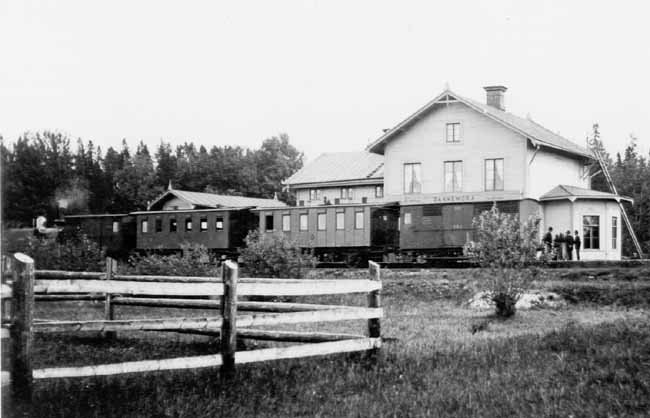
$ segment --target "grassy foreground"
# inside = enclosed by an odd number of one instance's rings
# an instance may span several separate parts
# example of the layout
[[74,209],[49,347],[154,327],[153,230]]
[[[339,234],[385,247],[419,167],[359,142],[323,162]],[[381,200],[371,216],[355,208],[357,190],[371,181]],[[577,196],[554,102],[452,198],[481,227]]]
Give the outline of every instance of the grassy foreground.
[[[425,283],[416,277],[388,279],[385,288],[386,319],[382,322],[383,334],[387,338],[379,364],[371,364],[358,354],[252,364],[239,367],[236,379],[224,383],[216,370],[169,372],[86,379],[67,379],[37,382],[33,405],[13,405],[14,416],[55,417],[157,417],[334,416],[436,416],[445,417],[572,416],[577,417],[650,416],[650,316],[646,302],[624,296],[626,283],[618,283],[615,300],[593,296],[592,288],[607,292],[604,283],[573,284],[556,278],[547,287],[568,289],[588,287],[588,292],[566,290],[577,299],[569,307],[556,311],[544,310],[522,311],[510,322],[491,322],[487,330],[472,335],[470,324],[486,318],[486,312],[473,311],[458,303],[458,297],[465,297],[467,283],[459,284],[452,278],[431,278]],[[92,337],[50,336],[37,339],[37,367],[99,363],[211,353],[217,350],[215,342],[207,338],[154,333],[124,333],[114,342]],[[68,318],[101,315],[101,305],[82,308],[80,304],[55,307],[43,304],[39,315]],[[329,329],[358,331],[364,326],[358,322],[338,326],[327,324]],[[628,293],[638,293],[638,281],[628,285]],[[125,317],[143,313],[122,311]],[[170,314],[147,311],[149,316]],[[451,291],[439,293],[444,286]]]

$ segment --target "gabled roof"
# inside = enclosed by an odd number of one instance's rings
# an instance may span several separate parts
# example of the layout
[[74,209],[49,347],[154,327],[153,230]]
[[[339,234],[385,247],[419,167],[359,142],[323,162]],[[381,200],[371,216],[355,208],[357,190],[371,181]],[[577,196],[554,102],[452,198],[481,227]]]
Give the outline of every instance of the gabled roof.
[[560,200],[567,199],[571,200],[584,199],[597,199],[616,200],[617,202],[621,200],[632,201],[629,197],[620,196],[616,194],[587,189],[566,185],[559,185],[554,188],[540,197],[540,201]]
[[254,198],[239,196],[223,195],[208,193],[195,192],[172,189],[166,191],[148,206],[148,210],[152,210],[157,204],[166,200],[172,197],[176,197],[187,202],[197,208],[217,208],[226,207],[230,208],[247,207],[270,207],[287,206],[284,203],[276,199]]
[[593,152],[551,131],[528,118],[522,118],[494,107],[461,96],[448,89],[442,93],[399,124],[386,132],[379,138],[367,146],[367,150],[371,152],[383,153],[385,143],[430,111],[437,105],[455,102],[460,102],[529,139],[534,144],[566,152],[578,156],[594,159]]
[[294,174],[283,183],[290,186],[300,184],[332,182],[339,182],[357,180],[377,180],[379,183],[383,178],[383,156],[376,154],[363,151],[361,152],[348,152],[326,153],[322,154],[313,161]]

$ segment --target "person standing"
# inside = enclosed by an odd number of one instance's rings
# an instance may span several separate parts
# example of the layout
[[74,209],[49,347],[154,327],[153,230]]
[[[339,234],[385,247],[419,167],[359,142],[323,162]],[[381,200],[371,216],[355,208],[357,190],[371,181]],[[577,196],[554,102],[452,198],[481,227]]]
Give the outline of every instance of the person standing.
[[581,240],[579,235],[578,230],[575,230],[575,235],[573,239],[576,252],[576,260],[580,261],[580,256]]
[[566,238],[562,232],[561,231],[558,238],[559,246],[559,251],[560,251],[559,255],[559,259],[563,261],[566,260],[566,253],[567,251],[565,238]]
[[555,234],[555,236],[553,242],[553,253],[554,251],[553,258],[555,260],[560,260],[561,258],[561,242],[558,234]]
[[552,234],[553,228],[549,226],[548,231],[544,236],[543,241],[543,242],[545,246],[546,252],[550,253],[552,249],[553,240],[553,236]]
[[567,258],[568,260],[572,260],[572,256],[574,244],[574,240],[569,229],[568,231],[567,229],[565,239],[567,251]]

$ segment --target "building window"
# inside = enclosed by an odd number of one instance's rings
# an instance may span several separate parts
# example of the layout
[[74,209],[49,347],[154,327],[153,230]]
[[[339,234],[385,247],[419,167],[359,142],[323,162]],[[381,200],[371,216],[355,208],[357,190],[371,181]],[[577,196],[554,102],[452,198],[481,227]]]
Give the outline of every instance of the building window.
[[208,227],[208,222],[207,217],[202,217],[200,220],[200,231],[207,231]]
[[612,249],[617,249],[617,245],[618,225],[618,221],[617,217],[612,217]]
[[446,126],[446,142],[449,143],[457,143],[461,142],[460,129],[461,124],[458,122],[454,122],[456,123],[447,123]]
[[288,232],[290,231],[291,219],[290,215],[288,214],[284,214],[282,217],[282,229],[284,232]]
[[485,191],[500,191],[504,190],[503,169],[504,171],[504,159],[485,159]]
[[271,213],[271,215],[266,215],[265,218],[265,230],[268,231],[273,231],[274,229],[274,224],[273,226],[274,221],[274,217]]
[[176,232],[177,230],[177,222],[175,218],[170,218],[169,223],[169,231],[172,232]]
[[339,230],[343,230],[345,227],[345,213],[343,212],[337,212],[336,215],[336,229]]
[[353,198],[353,188],[341,188],[340,191],[340,197],[343,201],[343,199],[347,199],[352,200]]
[[383,198],[384,189],[383,186],[375,186],[375,197],[378,198]]
[[192,227],[193,227],[192,223],[192,219],[191,217],[187,217],[185,221],[185,230],[188,231],[192,231]]
[[404,193],[421,193],[421,163],[408,163],[404,165]]
[[160,218],[156,219],[155,220],[155,232],[157,233],[162,232],[162,219],[158,219]]
[[148,219],[145,219],[141,221],[141,232],[144,233],[148,233]]
[[446,161],[444,164],[445,172],[444,170],[445,192],[458,192],[462,190],[462,161]]
[[118,233],[120,230],[120,225],[119,221],[113,221],[112,224],[112,232],[114,233]]
[[363,229],[364,227],[364,212],[358,211],[359,212],[355,212],[355,229]]
[[599,249],[599,226],[600,222],[599,220],[599,216],[593,215],[588,216],[583,216],[583,235],[584,249]]
[[412,222],[412,216],[410,212],[405,212],[404,217],[404,224],[406,225],[410,225]]
[[215,229],[218,230],[223,230],[224,226],[224,222],[223,217],[219,216],[220,217],[216,217],[215,225]]
[[320,194],[321,194],[320,190],[316,189],[309,189],[309,199],[313,201],[314,200],[319,200],[320,198]]
[[308,215],[306,214],[300,214],[299,219],[299,230],[302,231],[307,231],[308,229]]

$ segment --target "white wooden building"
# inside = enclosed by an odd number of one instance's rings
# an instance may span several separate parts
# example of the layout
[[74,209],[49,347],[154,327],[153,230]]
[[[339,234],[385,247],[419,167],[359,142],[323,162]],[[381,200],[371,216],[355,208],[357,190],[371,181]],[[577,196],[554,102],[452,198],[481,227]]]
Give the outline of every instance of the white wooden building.
[[[536,214],[542,218],[542,229],[553,227],[555,233],[578,232],[582,240],[581,259],[621,259],[621,219],[618,201],[625,197],[591,190],[591,168],[595,161],[591,151],[542,126],[528,117],[520,117],[505,111],[505,86],[488,86],[485,103],[473,100],[447,89],[421,108],[368,145],[367,151],[383,158],[381,170],[366,179],[376,188],[383,181],[382,197],[374,197],[378,201],[397,201],[404,207],[428,204],[455,204],[515,201],[522,220]],[[346,176],[349,171],[335,169],[334,161],[341,159],[340,154],[331,154],[325,163],[317,159],[286,182],[297,192],[298,199],[306,204],[322,204],[323,196],[331,200],[328,187],[348,184],[358,187],[367,185],[353,183],[359,179]],[[332,197],[343,197],[341,190],[332,188]],[[306,190],[323,190],[322,195],[315,194]],[[401,228],[409,228],[402,218]],[[308,181],[303,181],[305,173],[309,173]],[[331,177],[336,174],[335,183]]]

